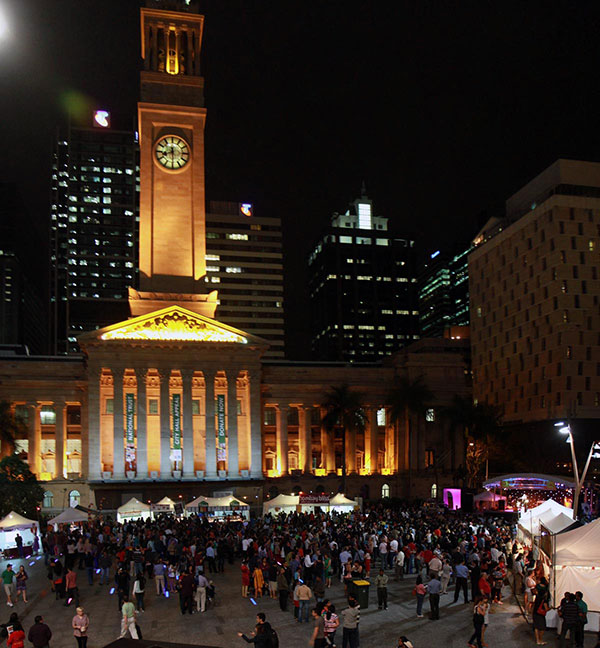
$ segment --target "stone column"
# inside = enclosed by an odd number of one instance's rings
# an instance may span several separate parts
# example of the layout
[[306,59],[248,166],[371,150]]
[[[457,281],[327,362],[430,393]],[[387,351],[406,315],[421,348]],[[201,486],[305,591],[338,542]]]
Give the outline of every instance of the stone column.
[[205,465],[205,478],[211,479],[215,479],[217,475],[216,452],[215,406],[215,375],[214,371],[204,371],[205,381],[205,396],[206,400],[205,404],[206,416]]
[[368,413],[369,419],[365,433],[365,466],[369,468],[370,475],[378,472],[378,436],[377,413],[377,407],[371,407]]
[[192,402],[192,384],[193,370],[189,369],[181,370],[183,387],[182,392],[182,431],[183,451],[182,455],[183,459],[182,472],[182,476],[189,478],[194,477],[194,446],[193,425]]
[[169,479],[171,476],[171,461],[170,457],[171,441],[170,408],[171,404],[170,397],[170,377],[171,373],[170,369],[163,369],[159,371],[160,379],[160,475],[161,479]]
[[278,405],[276,409],[276,439],[278,467],[281,475],[288,475],[288,417],[289,405]]
[[64,402],[55,402],[54,406],[56,418],[55,423],[55,479],[64,479],[64,467],[65,445],[65,420],[66,406]]
[[227,370],[227,401],[228,413],[227,420],[228,424],[227,453],[228,460],[227,463],[228,476],[235,479],[239,477],[238,433],[237,392],[237,379],[239,372],[237,368]]
[[84,394],[80,401],[81,440],[81,456],[80,473],[82,479],[87,480],[88,478],[88,467],[89,445],[89,438],[87,426],[88,416],[88,393],[84,393]]
[[124,479],[124,430],[123,407],[123,368],[117,368],[113,370],[113,383],[114,387],[113,400],[113,479]]
[[158,48],[157,27],[153,26],[152,30],[151,43],[151,67],[152,71],[158,71]]
[[147,429],[147,370],[144,368],[136,368],[137,397],[136,401],[137,407],[137,435],[136,458],[136,476],[144,479],[148,477]]
[[312,473],[312,440],[311,417],[311,407],[300,406],[298,411],[299,419],[300,460],[300,467],[303,473]]
[[102,468],[101,463],[101,445],[100,422],[100,380],[101,372],[98,367],[90,367],[88,371],[88,396],[87,419],[85,423],[82,416],[82,433],[87,425],[88,449],[88,454],[87,458],[88,466],[88,480],[100,480]]
[[248,372],[250,409],[250,469],[252,478],[260,478],[263,476],[262,467],[262,437],[261,414],[260,370],[255,369]]
[[356,435],[357,437],[356,429],[352,428],[346,430],[346,470],[347,474],[356,473]]
[[40,472],[40,452],[41,430],[39,418],[40,418],[40,409],[37,403],[27,403],[28,415],[28,461],[31,472],[38,476]]
[[186,33],[186,44],[187,48],[186,55],[186,64],[185,75],[193,75],[192,62],[192,32],[189,28]]

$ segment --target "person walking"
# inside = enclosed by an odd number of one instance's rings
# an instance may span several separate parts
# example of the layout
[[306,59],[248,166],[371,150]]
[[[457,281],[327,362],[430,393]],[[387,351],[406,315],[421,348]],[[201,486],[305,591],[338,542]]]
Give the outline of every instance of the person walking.
[[427,590],[429,594],[430,610],[431,610],[430,619],[433,620],[439,620],[439,603],[440,599],[441,583],[439,579],[436,575],[433,575],[427,586]]
[[129,601],[127,593],[123,597],[123,603],[121,611],[121,632],[119,638],[124,638],[129,630],[132,639],[138,639],[136,624],[135,606]]
[[264,578],[263,573],[259,565],[257,564],[253,572],[253,578],[254,592],[255,598],[262,597],[262,591],[264,584]]
[[2,580],[4,588],[5,593],[7,598],[7,603],[6,603],[9,607],[13,607],[14,605],[12,598],[13,592],[13,583],[15,578],[15,574],[12,568],[12,564],[8,563],[5,570],[2,574]]
[[23,565],[21,565],[18,572],[16,574],[16,600],[17,602],[20,594],[24,603],[28,603],[27,596],[27,585],[28,575]]
[[32,644],[34,648],[49,648],[49,642],[52,637],[52,633],[47,624],[45,624],[42,615],[37,615],[34,620],[34,624],[30,629],[28,633],[28,639]]
[[348,601],[349,607],[343,610],[341,614],[343,625],[342,644],[342,648],[359,648],[359,634],[360,608],[357,602],[353,597],[349,597]]
[[244,639],[248,643],[252,643],[258,648],[271,648],[272,644],[272,640],[267,631],[265,624],[260,624],[260,623],[255,626],[255,631],[253,632],[251,637],[247,637],[244,633],[238,632],[238,636]]
[[163,560],[159,560],[154,566],[153,570],[156,587],[156,595],[158,596],[165,591],[165,565]]
[[417,618],[423,618],[422,610],[423,606],[424,599],[427,592],[427,587],[423,583],[421,574],[416,578],[416,584],[413,593],[416,597],[417,601]]
[[87,648],[87,641],[88,637],[87,632],[89,625],[89,618],[82,607],[77,607],[75,615],[72,620],[72,626],[77,643],[78,648]]
[[79,606],[79,591],[77,585],[77,573],[75,572],[73,567],[69,567],[66,574],[65,579],[65,584],[67,595],[64,605],[68,606],[74,601],[76,606]]
[[577,603],[575,594],[568,593],[561,605],[558,612],[562,620],[562,625],[560,635],[560,648],[564,648],[567,631],[570,633],[570,643],[572,644],[576,639],[580,623],[580,609]]
[[339,616],[335,612],[335,605],[331,603],[327,607],[326,611],[324,615],[326,641],[328,646],[335,646],[335,633],[340,624]]
[[441,594],[443,595],[447,594],[447,590],[452,574],[452,568],[449,561],[445,558],[443,561],[441,576]]
[[311,613],[315,623],[313,633],[311,637],[311,645],[315,648],[325,648],[326,644],[325,631],[325,622],[323,617],[317,610],[317,608],[314,608]]
[[287,604],[289,596],[289,586],[285,569],[282,565],[277,576],[277,588],[279,600],[280,609],[285,612],[287,609]]
[[99,566],[101,570],[100,577],[100,585],[103,585],[105,581],[108,585],[110,573],[110,568],[112,564],[112,559],[108,553],[103,549],[99,561]]
[[388,576],[381,568],[375,582],[377,590],[378,604],[378,610],[387,610],[387,605],[388,591],[387,593]]
[[303,618],[306,623],[308,623],[309,610],[309,602],[313,595],[311,589],[305,583],[301,583],[297,589],[297,594],[299,605],[298,617],[297,622],[302,623]]
[[474,632],[468,642],[469,648],[482,648],[483,644],[482,632],[488,605],[487,600],[483,596],[479,595],[476,597],[473,615]]
[[133,589],[133,593],[136,599],[137,611],[140,612],[145,612],[144,605],[145,579],[142,573],[137,573],[136,578],[134,582]]

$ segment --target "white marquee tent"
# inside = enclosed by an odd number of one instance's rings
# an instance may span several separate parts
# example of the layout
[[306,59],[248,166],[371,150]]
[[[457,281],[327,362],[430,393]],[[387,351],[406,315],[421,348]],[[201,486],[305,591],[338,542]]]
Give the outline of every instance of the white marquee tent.
[[263,503],[263,516],[270,512],[276,515],[280,513],[292,513],[296,511],[298,506],[302,506],[302,512],[313,511],[316,506],[327,511],[350,512],[359,506],[355,500],[348,499],[345,495],[339,493],[329,499],[329,504],[300,504],[300,495],[289,495],[281,494],[272,499],[268,500]]
[[74,508],[70,508],[65,510],[57,516],[49,520],[47,524],[52,524],[56,525],[61,524],[70,524],[84,522],[88,522],[88,514],[78,509]]
[[299,504],[300,499],[299,495],[290,495],[280,494],[273,498],[263,502],[263,516],[270,512],[274,514],[285,513],[292,513],[296,511]]
[[127,520],[146,519],[150,517],[150,505],[143,502],[134,497],[133,497],[117,509],[117,518],[120,523]]
[[519,518],[519,537],[530,536],[539,536],[540,532],[540,521],[544,524],[549,524],[552,519],[557,517],[562,514],[573,520],[573,510],[560,504],[552,499],[549,499],[538,506],[522,513]]
[[[600,609],[600,518],[593,522],[578,528],[554,536],[553,577],[552,591],[554,598],[554,605],[558,604],[565,591],[573,592],[581,591],[590,611]],[[600,613],[589,612],[588,617],[587,631],[599,629]]]
[[248,504],[233,496],[214,497],[200,496],[188,503],[185,507],[188,512],[192,513],[205,512],[211,517],[220,517],[231,516],[234,512],[238,513],[244,518],[249,519],[249,514],[250,508]]
[[23,539],[23,545],[25,546],[33,543],[34,535],[39,535],[39,525],[37,521],[29,519],[13,511],[12,511],[0,521],[0,550],[16,547],[15,538],[18,532]]
[[339,493],[330,499],[330,501],[328,509],[340,512],[350,512],[358,507],[358,503],[354,500],[349,499],[344,495]]

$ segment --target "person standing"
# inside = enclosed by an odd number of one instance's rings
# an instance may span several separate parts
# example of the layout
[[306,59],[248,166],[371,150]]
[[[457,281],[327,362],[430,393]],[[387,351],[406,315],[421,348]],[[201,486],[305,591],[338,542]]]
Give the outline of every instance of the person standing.
[[349,607],[343,610],[341,613],[343,623],[342,648],[359,648],[359,634],[360,608],[357,602],[353,597],[349,597],[348,601]]
[[153,569],[156,587],[156,595],[158,596],[165,591],[165,568],[164,561],[161,559],[155,564]]
[[127,593],[123,597],[123,603],[121,611],[121,632],[119,638],[124,638],[129,630],[132,639],[138,639],[136,625],[135,606],[129,601]]
[[64,604],[65,606],[69,606],[72,601],[74,601],[76,606],[79,606],[79,593],[76,580],[77,578],[77,574],[74,570],[74,567],[69,567],[66,574],[65,579],[65,583],[67,594],[67,598]]
[[580,623],[580,609],[577,603],[575,594],[568,593],[560,607],[559,611],[559,615],[562,619],[562,626],[560,634],[560,648],[563,648],[567,632],[570,632],[570,643],[572,644],[577,634]]
[[387,610],[387,593],[388,576],[381,568],[375,582],[376,583],[378,602],[378,609]]
[[136,576],[133,587],[133,593],[136,598],[137,610],[139,612],[144,612],[144,601],[145,585],[145,581],[144,577],[142,573],[138,573]]
[[399,579],[404,580],[404,571],[405,555],[403,551],[399,550],[396,556],[395,563],[395,580],[398,581]]
[[12,568],[12,564],[8,564],[5,570],[2,574],[2,580],[4,588],[5,593],[7,598],[7,603],[6,603],[9,607],[13,607],[14,605],[12,598],[13,592],[13,582],[15,578],[15,574]]
[[417,601],[417,618],[423,618],[422,610],[423,606],[424,599],[427,591],[427,587],[423,584],[421,575],[417,575],[416,584],[413,592],[416,597]]
[[469,602],[468,593],[468,582],[469,570],[463,561],[455,565],[456,580],[453,603],[458,602],[461,590],[463,591],[465,605]]
[[17,547],[19,559],[24,557],[23,540],[23,539],[17,531],[17,533],[15,539],[15,540]]
[[588,621],[587,617],[588,607],[583,599],[583,595],[581,591],[576,591],[575,596],[576,602],[579,608],[580,618],[578,628],[576,629],[575,636],[576,648],[583,648],[584,644],[584,628]]
[[440,599],[441,583],[438,577],[434,575],[431,579],[427,586],[427,590],[429,594],[429,598],[431,614],[431,620],[439,620],[439,603]]
[[285,568],[282,566],[279,570],[277,578],[277,590],[278,592],[280,609],[285,612],[287,609],[287,604],[289,596],[289,586],[288,581],[286,575]]
[[34,624],[30,629],[28,635],[28,639],[32,644],[34,648],[49,648],[49,642],[52,637],[52,633],[49,627],[45,624],[42,615],[37,615],[34,620]]
[[24,648],[25,636],[21,623],[17,621],[13,626],[12,631],[9,635],[7,639],[7,648]]
[[250,570],[246,562],[242,561],[241,567],[242,589],[242,597],[247,599],[248,595],[248,590],[250,583]]
[[100,585],[103,585],[104,582],[109,583],[110,568],[112,564],[112,560],[109,554],[103,549],[99,561],[99,566],[101,570],[100,579]]
[[451,578],[452,572],[452,568],[448,560],[449,559],[444,558],[441,575],[441,595],[447,594],[447,589]]
[[475,603],[473,617],[474,632],[468,642],[468,646],[471,648],[482,648],[483,644],[482,634],[487,608],[487,600],[479,594],[476,598]]
[[547,629],[546,620],[546,614],[549,609],[548,600],[548,591],[543,587],[538,593],[533,603],[532,610],[532,619],[534,628],[534,632],[537,645],[544,645],[543,638],[543,632]]
[[299,603],[298,619],[297,622],[302,623],[303,618],[306,623],[308,623],[308,614],[309,602],[312,597],[312,592],[310,588],[305,583],[301,583],[297,589],[297,595]]
[[189,567],[188,571],[180,577],[179,584],[180,606],[182,615],[185,615],[186,611],[193,615],[193,607],[195,583],[195,579],[192,572],[193,567]]
[[209,586],[209,582],[203,573],[198,573],[196,580],[196,590],[195,594],[196,612],[205,612],[206,604],[206,597],[207,589]]
[[329,646],[335,646],[335,635],[336,631],[340,624],[339,618],[335,611],[335,604],[329,604],[324,615],[325,631],[326,639]]
[[28,603],[27,596],[27,585],[28,575],[23,565],[21,565],[18,572],[16,574],[16,598],[17,602],[20,594],[24,603]]
[[323,618],[318,612],[315,607],[312,611],[312,616],[314,620],[315,624],[313,632],[311,639],[311,645],[315,648],[325,648],[326,644],[325,633],[325,623]]
[[82,607],[77,607],[75,615],[72,620],[72,626],[77,643],[78,648],[87,648],[87,639],[88,637],[87,632],[89,625],[89,618]]

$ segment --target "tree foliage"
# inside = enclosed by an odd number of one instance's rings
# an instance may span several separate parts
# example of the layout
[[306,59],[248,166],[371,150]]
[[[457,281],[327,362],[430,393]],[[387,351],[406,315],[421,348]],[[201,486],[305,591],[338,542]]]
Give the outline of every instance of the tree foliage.
[[9,402],[5,401],[0,401],[0,454],[13,453],[15,445],[15,439],[19,436],[25,436],[27,433],[27,426],[20,420],[15,417]]
[[42,500],[44,491],[34,475],[29,469],[28,464],[13,454],[0,460],[0,491],[2,495],[0,499],[0,516],[4,516],[12,511],[31,517],[36,517],[36,508]]
[[413,380],[406,376],[397,376],[388,395],[388,401],[390,408],[390,418],[393,423],[404,422],[410,413],[418,415],[423,415],[429,403],[433,400],[434,395],[426,385],[422,375]]

